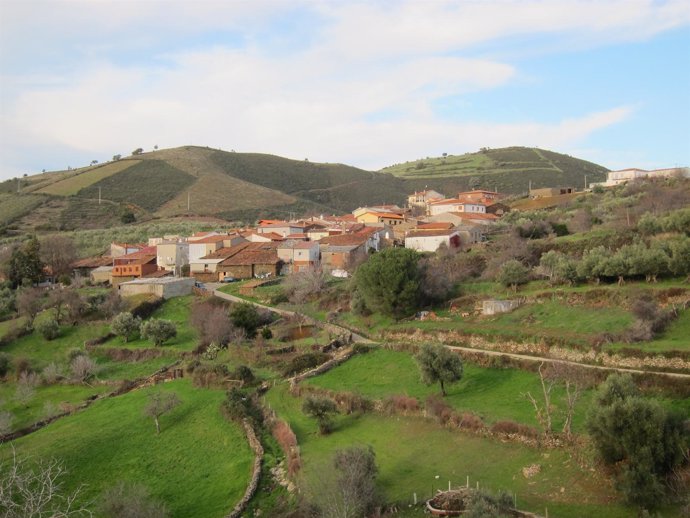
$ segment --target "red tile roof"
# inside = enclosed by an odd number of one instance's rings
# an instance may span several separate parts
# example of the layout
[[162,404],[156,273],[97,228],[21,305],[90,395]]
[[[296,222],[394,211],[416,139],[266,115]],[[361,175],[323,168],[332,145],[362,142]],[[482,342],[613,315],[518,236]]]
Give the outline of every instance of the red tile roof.
[[191,244],[211,244],[221,242],[230,237],[227,235],[214,235],[208,236],[191,242]]
[[406,237],[427,237],[448,236],[454,234],[459,231],[453,229],[438,229],[436,230],[414,230],[409,232]]
[[447,222],[434,222],[430,223],[425,223],[417,225],[417,229],[422,230],[437,230],[450,229],[454,227],[453,223]]

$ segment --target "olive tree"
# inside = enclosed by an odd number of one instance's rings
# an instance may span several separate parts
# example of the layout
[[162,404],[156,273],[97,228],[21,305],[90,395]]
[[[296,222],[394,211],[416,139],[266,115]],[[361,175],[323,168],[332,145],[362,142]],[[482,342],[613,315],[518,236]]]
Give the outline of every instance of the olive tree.
[[461,357],[443,346],[426,344],[421,349],[415,358],[419,367],[422,380],[425,384],[430,385],[440,383],[442,395],[446,396],[445,384],[457,382],[462,378],[463,372],[463,365]]
[[308,396],[303,403],[303,412],[317,420],[319,426],[319,430],[322,435],[328,434],[331,430],[332,424],[332,416],[338,413],[337,405],[332,399],[324,397],[318,397]]
[[111,326],[111,332],[114,334],[123,338],[125,342],[141,327],[141,319],[132,315],[130,312],[123,312],[118,314],[112,319]]
[[144,339],[148,339],[153,342],[155,346],[160,346],[167,340],[171,339],[177,335],[177,330],[175,325],[172,321],[160,319],[151,319],[142,323],[140,327],[140,336]]

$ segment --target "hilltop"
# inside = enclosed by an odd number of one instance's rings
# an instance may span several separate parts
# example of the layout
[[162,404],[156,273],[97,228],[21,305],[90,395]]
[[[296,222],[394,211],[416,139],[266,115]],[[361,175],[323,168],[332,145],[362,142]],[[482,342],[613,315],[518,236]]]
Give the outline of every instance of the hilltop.
[[580,188],[584,187],[586,175],[588,183],[605,180],[607,169],[597,164],[552,151],[537,148],[517,147],[495,149],[483,148],[479,152],[437,157],[428,157],[383,168],[380,172],[390,174],[405,180],[405,184],[419,190],[428,186],[445,193],[449,193],[476,188],[492,188],[504,193],[517,194],[527,192],[531,181],[533,188],[563,186]]
[[403,203],[407,193],[429,187],[448,194],[474,187],[492,188],[509,193],[525,193],[531,180],[533,187],[556,186],[583,186],[585,174],[590,182],[602,180],[606,170],[601,166],[549,151],[529,148],[486,149],[476,153],[425,159],[389,167],[377,172],[367,171],[346,165],[293,160],[269,154],[228,152],[204,147],[186,146],[143,153],[87,167],[39,174],[0,183],[0,223],[15,232],[105,228],[120,224],[131,213],[137,221],[185,216],[215,216],[226,220],[251,222],[262,217],[288,217],[297,215],[346,212],[366,204]]

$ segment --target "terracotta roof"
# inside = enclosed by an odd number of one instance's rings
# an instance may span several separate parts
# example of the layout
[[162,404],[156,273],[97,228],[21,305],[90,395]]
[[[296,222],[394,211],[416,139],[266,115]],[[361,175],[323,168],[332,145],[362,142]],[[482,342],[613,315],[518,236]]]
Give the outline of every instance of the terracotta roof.
[[165,277],[172,276],[173,272],[164,270],[158,270],[160,271],[153,272],[142,277],[147,278],[160,278]]
[[113,257],[107,256],[100,257],[96,257],[86,258],[75,261],[72,265],[73,268],[95,268],[103,266],[111,266],[113,262]]
[[367,234],[359,233],[352,233],[350,234],[343,234],[332,236],[326,237],[320,240],[319,244],[327,245],[344,246],[362,245],[366,242],[369,236]]
[[200,260],[205,259],[224,259],[232,255],[234,249],[235,249],[239,246],[244,243],[239,244],[234,247],[223,247],[215,251],[200,258]]
[[293,233],[295,234],[291,234],[287,235],[285,239],[298,239],[305,240],[308,238],[307,234],[303,233]]
[[447,222],[434,222],[430,223],[425,223],[417,225],[417,229],[422,230],[439,230],[450,229],[454,227],[453,223]]
[[281,235],[277,233],[273,232],[266,232],[268,233],[264,233],[258,234],[259,236],[266,237],[272,240],[273,241],[283,241],[285,238]]
[[263,219],[258,221],[258,226],[263,226],[275,224],[282,224],[284,225],[289,223],[287,221],[279,220]]
[[209,244],[221,242],[228,238],[230,236],[226,235],[211,235],[213,236],[208,236],[194,241],[190,244]]
[[257,243],[246,242],[230,248],[231,255],[226,259],[219,263],[220,266],[233,266],[255,264],[275,264],[280,261],[277,254],[278,243],[273,242]]

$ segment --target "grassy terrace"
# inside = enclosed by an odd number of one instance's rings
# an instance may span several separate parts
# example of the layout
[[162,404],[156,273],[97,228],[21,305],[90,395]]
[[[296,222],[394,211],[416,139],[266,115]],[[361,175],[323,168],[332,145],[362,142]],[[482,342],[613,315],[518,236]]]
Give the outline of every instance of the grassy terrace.
[[[36,457],[61,459],[70,473],[64,489],[73,490],[83,484],[82,502],[89,502],[119,480],[140,483],[148,487],[153,495],[165,501],[175,517],[201,516],[208,517],[223,517],[241,497],[248,483],[253,455],[239,425],[226,421],[219,412],[219,406],[224,397],[223,392],[194,389],[187,380],[178,380],[159,387],[138,390],[122,396],[97,402],[83,412],[62,419],[35,433],[13,442],[18,453]],[[162,433],[157,437],[153,421],[141,413],[152,390],[176,391],[183,403],[161,419]],[[9,455],[9,449],[6,445],[0,451],[0,455]]]
[[[454,485],[464,484],[468,475],[474,485],[478,480],[481,486],[495,490],[506,489],[517,493],[518,504],[520,508],[542,513],[547,507],[550,515],[564,517],[604,516],[611,517],[627,517],[634,511],[617,503],[618,498],[608,482],[598,474],[583,469],[563,451],[551,450],[544,452],[518,444],[477,437],[444,429],[423,418],[405,417],[387,418],[375,415],[341,416],[337,419],[333,433],[327,436],[319,436],[315,422],[301,414],[301,400],[291,397],[283,384],[270,390],[265,399],[279,415],[290,423],[297,436],[304,466],[304,478],[307,484],[318,488],[323,467],[329,460],[336,449],[356,445],[370,445],[374,448],[379,469],[378,484],[388,501],[397,502],[405,507],[412,502],[412,494],[416,492],[419,499],[428,498],[434,485],[436,489],[447,485],[449,480]],[[525,479],[520,470],[533,464],[539,464],[542,472],[530,479]],[[406,511],[405,516],[424,516],[423,512]]]

